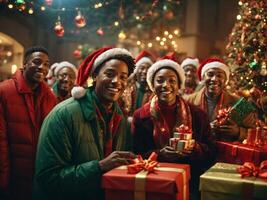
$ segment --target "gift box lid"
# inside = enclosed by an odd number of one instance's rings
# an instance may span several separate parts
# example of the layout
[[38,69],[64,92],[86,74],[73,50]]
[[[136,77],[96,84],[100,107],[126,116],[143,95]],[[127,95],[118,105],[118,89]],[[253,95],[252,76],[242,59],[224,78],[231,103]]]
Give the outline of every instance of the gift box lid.
[[[161,163],[159,163],[159,167],[155,168],[155,171],[148,174],[142,179],[145,179],[145,192],[154,192],[171,194],[179,192],[179,187],[181,190],[186,183],[187,185],[190,178],[190,166],[185,164]],[[127,166],[122,166],[114,169],[104,174],[102,178],[102,188],[106,189],[127,190],[131,191],[136,190],[140,190],[135,187],[136,178],[138,177],[140,173],[134,174],[127,174]]]
[[236,170],[236,168],[241,165],[223,163],[217,163],[203,174],[200,177],[200,188],[201,192],[214,192],[228,194],[237,195],[241,195],[249,190],[251,190],[254,198],[266,199],[267,195],[267,180],[262,179],[253,177],[241,178],[241,176]]

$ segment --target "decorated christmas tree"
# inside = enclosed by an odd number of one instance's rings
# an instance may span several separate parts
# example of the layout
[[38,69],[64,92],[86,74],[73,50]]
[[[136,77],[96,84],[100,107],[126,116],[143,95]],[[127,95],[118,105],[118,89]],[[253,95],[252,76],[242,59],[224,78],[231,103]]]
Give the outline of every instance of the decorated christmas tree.
[[237,16],[237,21],[235,24],[229,37],[229,42],[226,48],[226,62],[231,68],[231,80],[229,84],[229,88],[233,91],[240,95],[245,96],[250,96],[256,90],[260,93],[267,93],[267,70],[266,66],[267,62],[267,23],[266,25],[267,17],[267,5],[265,0],[241,0],[238,2],[239,8],[239,13]]

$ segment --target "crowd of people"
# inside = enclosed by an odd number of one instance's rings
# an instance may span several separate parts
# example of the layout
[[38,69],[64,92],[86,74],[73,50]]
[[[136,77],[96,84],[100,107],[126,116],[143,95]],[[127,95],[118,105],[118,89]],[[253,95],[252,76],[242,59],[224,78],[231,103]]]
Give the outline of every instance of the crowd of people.
[[[234,105],[240,98],[227,91],[226,86],[229,79],[230,69],[222,60],[211,58],[200,63],[197,58],[188,57],[182,61],[181,66],[170,54],[157,59],[147,51],[142,51],[135,59],[129,51],[122,48],[106,47],[96,50],[85,58],[79,67],[65,61],[50,65],[48,50],[42,47],[36,46],[28,49],[25,53],[22,67],[11,78],[0,83],[0,199],[7,200],[50,199],[104,199],[104,194],[101,185],[101,178],[102,174],[118,166],[130,164],[135,157],[140,154],[146,159],[152,151],[158,153],[158,162],[185,163],[191,166],[190,194],[192,199],[198,199],[199,176],[209,168],[216,160],[216,150],[215,141],[219,140],[228,141],[241,141],[246,137],[248,128],[255,127],[257,116],[256,112],[249,113],[240,125],[230,119],[225,123],[214,127],[213,123],[220,110]],[[191,151],[176,150],[169,144],[169,140],[181,125],[187,126],[192,132],[192,137],[196,141]],[[262,98],[258,107],[259,113],[264,113],[267,100]],[[88,78],[92,78],[92,84],[88,85]]]

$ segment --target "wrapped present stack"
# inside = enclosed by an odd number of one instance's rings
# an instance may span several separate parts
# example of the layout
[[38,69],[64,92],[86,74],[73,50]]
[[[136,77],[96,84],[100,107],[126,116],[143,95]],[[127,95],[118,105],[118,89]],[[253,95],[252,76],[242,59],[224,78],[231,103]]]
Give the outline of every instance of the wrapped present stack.
[[182,125],[177,128],[176,132],[174,132],[173,136],[174,137],[169,139],[169,145],[175,149],[175,150],[180,151],[192,151],[195,145],[195,141],[196,140],[192,139],[192,131],[189,127],[182,124]]
[[243,124],[243,120],[251,113],[256,110],[256,109],[253,104],[249,102],[243,97],[241,97],[232,107],[228,108],[225,108],[218,111],[218,115],[216,116],[216,120],[211,123],[211,125],[212,127],[217,126],[223,125],[223,124],[227,123],[227,120],[230,119],[234,121],[240,126],[244,125]]

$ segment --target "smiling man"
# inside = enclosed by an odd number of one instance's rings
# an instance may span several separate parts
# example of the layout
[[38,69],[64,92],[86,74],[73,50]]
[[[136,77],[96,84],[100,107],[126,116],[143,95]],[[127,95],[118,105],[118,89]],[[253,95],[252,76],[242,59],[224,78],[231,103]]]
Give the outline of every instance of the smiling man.
[[54,80],[56,80],[52,87],[54,93],[57,98],[58,102],[58,103],[67,99],[71,97],[71,91],[74,86],[77,74],[77,70],[75,66],[72,64],[66,61],[62,61],[64,62],[57,63],[57,65],[54,70],[54,75],[56,79]]
[[[235,96],[226,91],[226,85],[229,79],[230,71],[228,66],[224,64],[222,60],[218,59],[208,59],[202,63],[199,68],[199,78],[203,80],[205,84],[204,88],[199,91],[188,96],[183,96],[186,100],[202,109],[207,113],[209,118],[209,122],[213,122],[215,120],[219,110],[225,108],[233,106],[239,98],[238,96]],[[252,120],[253,114],[250,114],[243,122],[243,126],[241,127],[237,125],[234,121],[228,119],[227,123],[219,126],[214,126],[211,124],[212,130],[219,140],[233,141],[238,140],[242,141],[246,136],[247,131],[246,128],[254,125]]]
[[56,103],[56,99],[49,87],[45,84],[44,80],[49,70],[49,58],[47,50],[42,47],[32,47],[25,52],[23,64],[23,68],[17,71],[11,79],[0,83],[0,199],[24,200],[31,199],[32,194],[31,190],[33,177],[36,149],[40,128],[44,119]]
[[103,173],[124,164],[128,164],[130,159],[134,158],[133,154],[127,151],[129,139],[126,130],[126,120],[117,102],[127,84],[127,79],[134,67],[134,61],[130,54],[127,50],[119,48],[111,48],[107,47],[98,50],[89,55],[83,62],[79,68],[77,82],[78,86],[85,86],[89,76],[93,77],[93,86],[86,89],[82,87],[74,87],[72,94],[74,98],[70,98],[57,106],[46,119],[42,127],[41,134],[38,145],[36,168],[36,189],[34,195],[34,199],[87,199],[98,200],[103,199],[103,194],[101,188],[101,177]]

